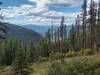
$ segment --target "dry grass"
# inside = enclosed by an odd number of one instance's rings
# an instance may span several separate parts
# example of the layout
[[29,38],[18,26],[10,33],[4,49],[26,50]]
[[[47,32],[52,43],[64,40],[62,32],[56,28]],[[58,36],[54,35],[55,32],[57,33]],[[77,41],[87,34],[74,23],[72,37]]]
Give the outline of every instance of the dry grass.
[[99,61],[100,61],[100,54],[96,54],[98,55],[94,55],[94,58]]
[[13,72],[13,71],[10,66],[6,67],[5,69],[1,70],[0,71],[0,75],[14,75]]

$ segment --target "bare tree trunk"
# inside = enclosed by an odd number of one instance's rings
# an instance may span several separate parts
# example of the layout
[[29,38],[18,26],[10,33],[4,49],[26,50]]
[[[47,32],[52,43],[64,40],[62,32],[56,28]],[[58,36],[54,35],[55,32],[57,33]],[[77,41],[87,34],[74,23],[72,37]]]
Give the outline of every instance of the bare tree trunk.
[[94,50],[96,50],[96,17],[95,4],[93,0],[91,0],[90,11],[90,32],[91,38],[90,36],[91,45],[91,49],[94,53]]
[[83,15],[82,13],[83,17],[83,22],[82,26],[83,32],[83,39],[82,40],[83,44],[82,44],[84,49],[85,47],[86,49],[86,37],[87,39],[86,32],[86,22],[87,10],[87,0],[84,0],[84,3],[82,7]]

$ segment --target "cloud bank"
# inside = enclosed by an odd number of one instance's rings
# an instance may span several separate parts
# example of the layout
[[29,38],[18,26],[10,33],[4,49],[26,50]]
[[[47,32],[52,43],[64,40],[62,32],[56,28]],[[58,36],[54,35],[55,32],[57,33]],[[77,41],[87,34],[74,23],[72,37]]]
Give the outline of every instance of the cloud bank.
[[5,17],[5,20],[3,21],[9,22],[15,24],[24,25],[29,24],[44,25],[50,25],[52,21],[53,21],[55,25],[59,25],[61,20],[61,17],[64,16],[65,16],[65,23],[69,25],[72,23],[74,23],[75,17],[76,19],[77,14],[81,13],[79,12],[72,12],[68,13],[66,12],[67,13],[60,11],[59,12],[57,11],[48,10],[50,9],[47,7],[54,6],[59,6],[60,9],[60,6],[66,6],[66,7],[70,6],[77,5],[81,4],[81,0],[28,0],[28,1],[37,3],[36,4],[36,6],[27,4],[20,5],[19,7],[15,6],[10,6],[3,9],[0,11],[2,12],[4,17]]

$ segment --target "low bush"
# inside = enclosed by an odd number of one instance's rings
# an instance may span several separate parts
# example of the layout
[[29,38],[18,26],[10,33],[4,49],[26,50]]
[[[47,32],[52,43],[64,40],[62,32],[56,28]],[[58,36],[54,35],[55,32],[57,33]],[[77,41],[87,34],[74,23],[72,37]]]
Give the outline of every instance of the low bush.
[[95,75],[100,75],[100,68],[97,68],[95,71]]
[[66,53],[66,57],[73,57],[78,55],[77,52],[72,51],[68,51],[70,52]]
[[49,59],[52,60],[58,60],[64,58],[64,54],[59,52],[55,53],[51,53]]
[[41,63],[42,62],[48,61],[48,58],[44,57],[42,57],[40,56],[37,61],[37,62]]
[[81,49],[80,53],[79,54],[79,55],[83,55],[87,56],[88,55],[92,55],[94,53],[90,50],[92,49]]
[[100,75],[100,61],[97,61],[93,59],[94,60],[90,59],[92,60],[86,58],[85,59],[70,61],[69,61],[66,63],[57,63],[57,62],[52,64],[49,70],[48,71],[48,75]]

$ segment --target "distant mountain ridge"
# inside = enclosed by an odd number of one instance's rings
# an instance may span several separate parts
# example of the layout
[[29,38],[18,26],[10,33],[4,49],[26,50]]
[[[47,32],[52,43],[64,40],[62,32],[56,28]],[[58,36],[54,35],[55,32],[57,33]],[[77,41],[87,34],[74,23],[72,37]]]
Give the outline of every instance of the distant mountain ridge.
[[[21,27],[27,28],[31,30],[33,30],[39,33],[43,36],[45,36],[45,34],[51,26],[47,25],[24,25]],[[57,28],[59,26],[54,26],[54,28]]]
[[7,32],[7,36],[5,37],[10,38],[15,37],[20,39],[24,41],[38,41],[43,37],[41,35],[33,30],[30,30],[26,28],[19,26],[13,24],[5,23],[2,22],[3,25],[7,26],[6,30]]

